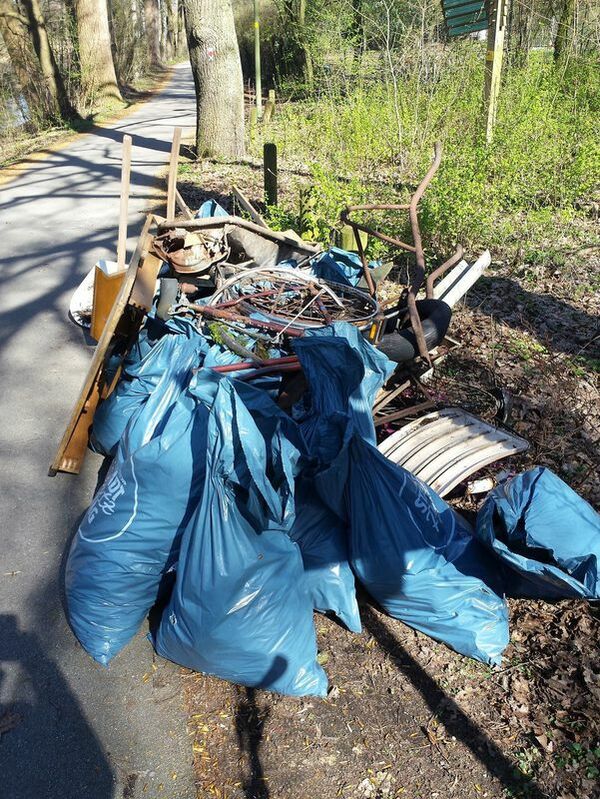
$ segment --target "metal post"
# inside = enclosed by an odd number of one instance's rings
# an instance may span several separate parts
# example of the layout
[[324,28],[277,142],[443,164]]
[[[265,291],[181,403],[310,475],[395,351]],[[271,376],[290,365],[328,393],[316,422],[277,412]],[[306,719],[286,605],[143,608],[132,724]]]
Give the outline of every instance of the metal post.
[[264,158],[264,182],[265,204],[269,206],[273,206],[277,205],[278,196],[277,195],[277,146],[273,143],[265,143],[263,148]]
[[496,119],[498,98],[500,89],[501,74],[508,7],[509,0],[490,0],[488,17],[489,21],[486,58],[484,99],[486,107],[486,142],[491,143],[493,136],[493,132]]
[[261,69],[260,33],[259,10],[259,0],[254,0],[254,8],[255,58],[255,83],[256,103],[257,117],[262,119],[262,92]]

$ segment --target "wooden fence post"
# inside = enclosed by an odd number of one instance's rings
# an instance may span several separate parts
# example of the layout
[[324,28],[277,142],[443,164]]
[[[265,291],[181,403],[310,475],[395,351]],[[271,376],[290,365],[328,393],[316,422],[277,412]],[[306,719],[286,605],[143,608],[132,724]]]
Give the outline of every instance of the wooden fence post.
[[496,119],[498,99],[500,87],[508,4],[510,0],[491,0],[490,4],[485,73],[485,85],[484,92],[486,120],[486,141],[489,145],[493,138],[493,132]]
[[266,205],[277,205],[278,198],[277,185],[277,148],[275,143],[265,143],[263,148],[264,158],[264,187],[265,201]]

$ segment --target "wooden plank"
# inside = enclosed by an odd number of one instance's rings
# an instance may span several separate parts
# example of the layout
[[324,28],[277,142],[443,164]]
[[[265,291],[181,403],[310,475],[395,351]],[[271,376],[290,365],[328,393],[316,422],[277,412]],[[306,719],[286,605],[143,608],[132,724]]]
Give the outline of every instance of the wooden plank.
[[175,195],[177,204],[184,217],[189,220],[194,218],[193,214],[183,199],[179,191],[175,188]]
[[152,306],[153,301],[156,289],[156,282],[158,274],[163,262],[160,258],[153,253],[144,252],[135,282],[128,303],[144,311],[148,311]]
[[171,219],[175,216],[176,188],[177,174],[180,146],[182,131],[181,127],[175,127],[174,132],[173,141],[171,151],[168,175],[167,192],[167,218]]
[[254,207],[242,191],[234,183],[232,186],[232,192],[238,201],[240,205],[251,217],[255,223],[264,228],[269,229],[269,226],[260,214]]
[[160,233],[175,227],[187,230],[219,228],[228,225],[234,225],[258,233],[267,239],[277,242],[293,245],[297,248],[305,251],[309,256],[322,251],[322,247],[299,240],[294,239],[289,236],[258,225],[248,220],[235,216],[222,216],[218,217],[198,218],[190,220],[176,220],[172,218],[158,223]]
[[53,477],[59,470],[75,474],[79,473],[86,451],[89,430],[99,398],[99,389],[106,355],[119,321],[128,302],[136,280],[143,253],[147,252],[150,227],[154,218],[148,214],[121,288],[96,348],[81,389],[73,408],[67,425],[48,473]]
[[124,270],[125,266],[127,234],[128,204],[130,189],[130,182],[132,139],[130,135],[123,136],[123,150],[121,176],[120,205],[118,237],[117,252],[117,262],[119,271]]

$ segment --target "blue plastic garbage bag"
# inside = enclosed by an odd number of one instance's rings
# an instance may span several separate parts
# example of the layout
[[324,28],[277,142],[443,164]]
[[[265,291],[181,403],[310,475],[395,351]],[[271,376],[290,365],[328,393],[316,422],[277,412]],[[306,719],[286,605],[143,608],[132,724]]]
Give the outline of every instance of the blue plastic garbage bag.
[[194,218],[207,218],[225,216],[229,216],[228,212],[214,199],[204,201],[196,213]]
[[362,630],[356,594],[354,577],[348,561],[348,531],[345,523],[324,504],[310,478],[300,477],[296,483],[296,519],[290,533],[291,538],[298,543],[302,555],[308,588],[314,609],[324,613],[332,612],[352,631],[358,633]]
[[367,590],[390,615],[450,646],[458,652],[490,664],[498,664],[509,639],[507,606],[497,591],[483,581],[491,572],[489,555],[474,537],[468,524],[427,486],[405,470],[389,461],[355,432],[349,425],[344,446],[337,460],[318,477],[316,483],[322,496],[338,512],[346,511],[350,527],[350,561],[356,575]]
[[187,372],[187,367],[179,355],[183,348],[189,352],[189,341],[195,342],[199,353],[206,353],[209,348],[204,337],[198,332],[192,322],[184,319],[175,319],[162,324],[159,320],[151,319],[141,331],[137,341],[125,362],[119,382],[108,398],[100,404],[95,414],[89,443],[94,451],[107,455],[114,456],[128,422],[137,409],[146,402],[163,375],[167,364],[179,365],[183,374]]
[[310,451],[323,462],[331,461],[340,450],[335,426],[330,425],[330,417],[336,413],[349,414],[355,428],[364,439],[375,444],[375,430],[372,417],[372,407],[377,393],[398,366],[369,343],[355,326],[343,321],[326,327],[307,331],[303,337],[295,340],[293,346],[302,366],[309,388],[309,406],[299,421]]
[[208,411],[186,388],[192,366],[197,360],[196,342],[188,340],[186,348],[177,348],[178,362],[171,361],[149,400],[132,416],[108,475],[81,524],[72,544],[66,568],[66,596],[70,623],[81,644],[96,661],[106,665],[135,634],[157,598],[165,575],[177,560],[181,536],[200,498],[204,482],[206,438]]
[[[331,248],[313,260],[311,266],[313,274],[317,278],[355,287],[359,284],[363,275],[363,269],[362,262],[358,254],[336,247]],[[381,265],[380,260],[369,264],[371,270]]]
[[537,467],[503,483],[491,492],[478,514],[476,528],[478,538],[491,548],[500,561],[503,573],[505,593],[509,596],[549,599],[574,598],[600,598],[600,515],[565,483],[547,468]]
[[208,389],[209,414],[205,485],[201,502],[188,525],[183,538],[174,591],[160,623],[154,643],[159,654],[182,665],[247,686],[259,687],[294,695],[325,695],[327,680],[316,660],[316,645],[310,598],[306,587],[300,550],[287,534],[293,522],[293,475],[299,454],[277,425],[270,442],[266,442],[233,384],[225,378],[219,382],[213,399],[214,378],[204,383],[199,372],[197,390]]

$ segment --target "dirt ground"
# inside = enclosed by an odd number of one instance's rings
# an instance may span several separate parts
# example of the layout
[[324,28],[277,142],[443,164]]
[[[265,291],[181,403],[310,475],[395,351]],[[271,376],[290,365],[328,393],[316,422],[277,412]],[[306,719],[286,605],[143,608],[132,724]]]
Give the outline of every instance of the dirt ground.
[[[315,615],[320,657],[331,685],[327,699],[292,699],[240,687],[183,670],[198,783],[198,796],[225,799],[332,799],[337,796],[358,799],[469,797],[552,799],[594,799],[600,796],[600,608],[581,602],[510,601],[511,639],[502,668],[494,670],[463,657],[381,613],[363,593],[360,598],[363,633],[355,636],[327,617]],[[587,252],[575,251],[558,270],[495,262],[454,314],[450,334],[462,344],[438,368],[429,389],[442,404],[458,404],[491,419],[497,410],[492,389],[507,390],[512,407],[507,424],[530,441],[530,450],[501,466],[517,472],[536,464],[548,465],[592,504],[600,507],[600,476],[598,450],[600,438],[600,252],[596,242]],[[206,195],[226,200],[233,181],[257,198],[262,174],[250,166],[204,164],[183,169],[181,189],[189,205],[196,208]],[[476,510],[477,502],[464,499],[464,486],[450,499],[463,509]]]

